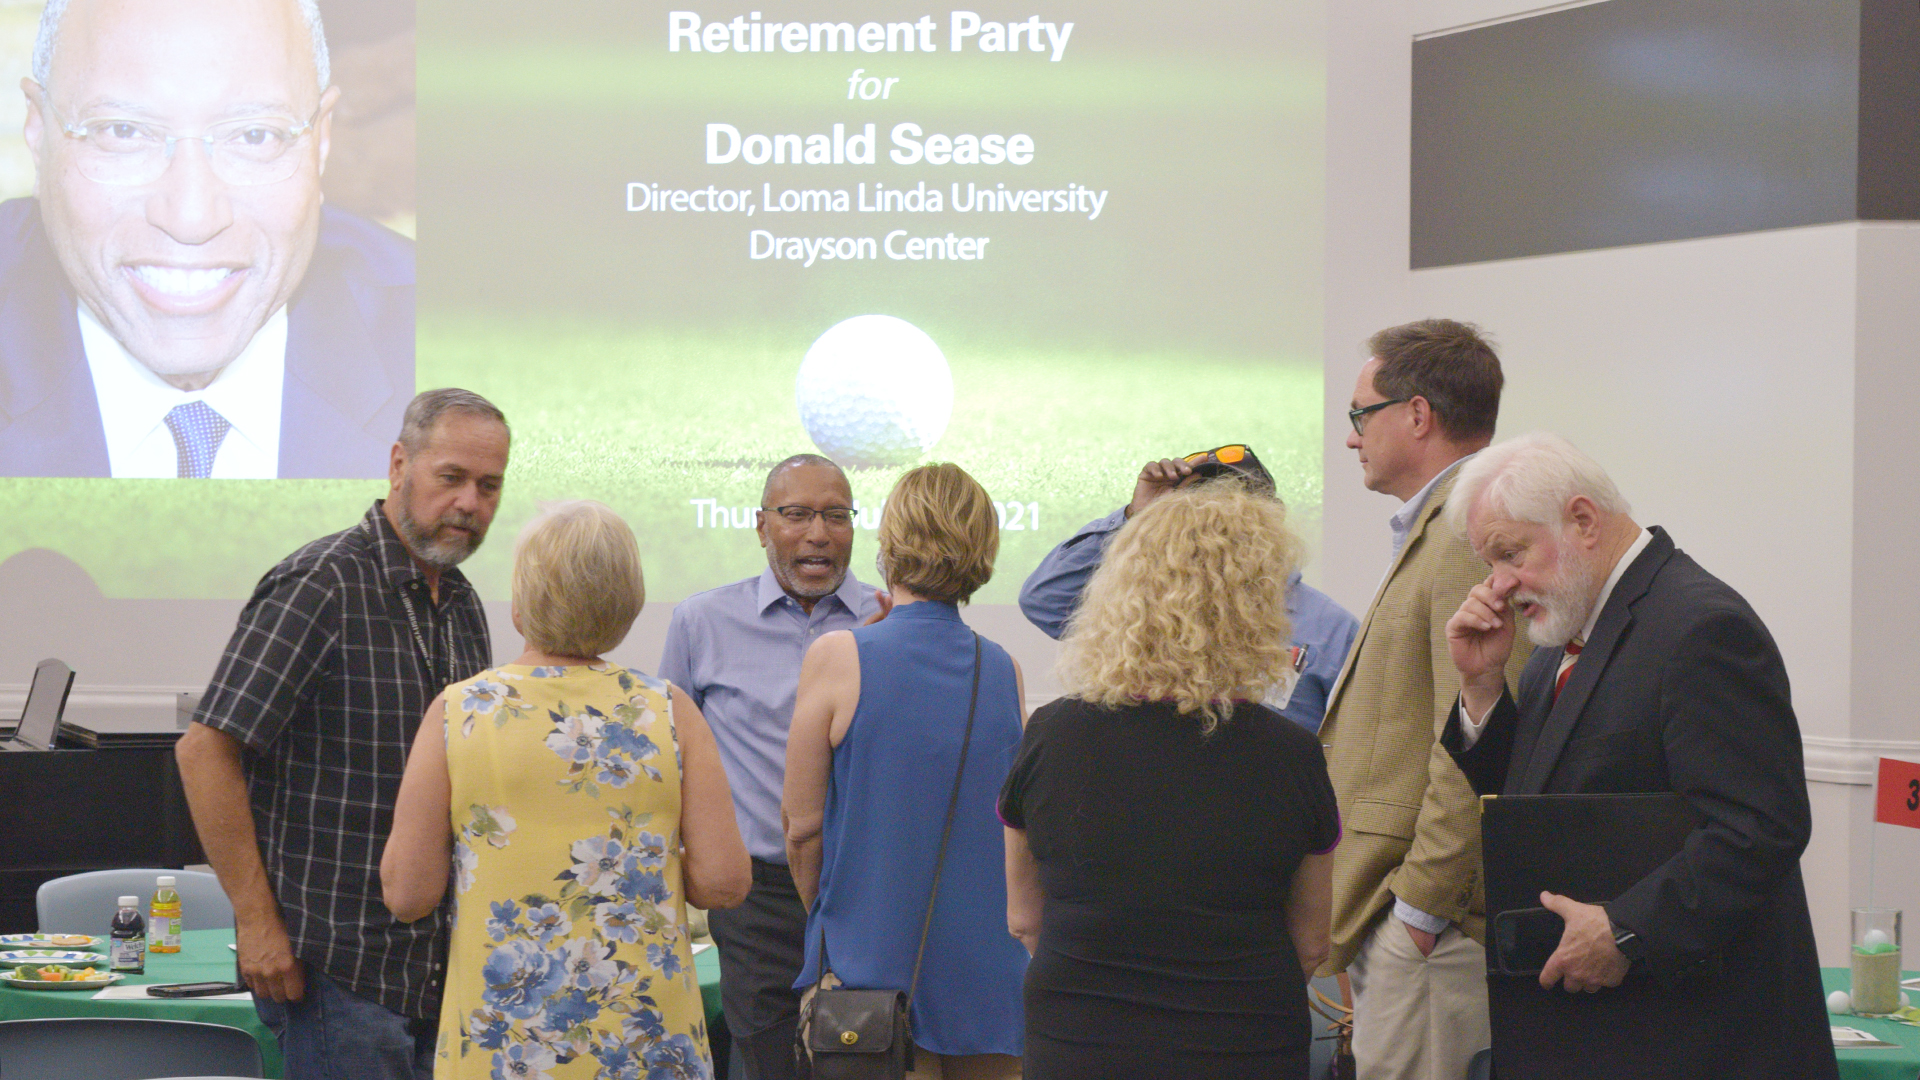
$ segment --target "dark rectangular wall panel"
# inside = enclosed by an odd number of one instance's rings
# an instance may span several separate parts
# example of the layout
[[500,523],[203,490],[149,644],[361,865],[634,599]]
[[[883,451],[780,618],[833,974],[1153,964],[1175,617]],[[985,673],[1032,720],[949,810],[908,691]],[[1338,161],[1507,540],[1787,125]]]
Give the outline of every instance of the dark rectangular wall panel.
[[1856,217],[1861,0],[1611,0],[1414,42],[1412,81],[1411,266],[1420,268],[1848,220]]
[[1861,3],[1858,216],[1865,220],[1920,220],[1920,0],[1865,0]]

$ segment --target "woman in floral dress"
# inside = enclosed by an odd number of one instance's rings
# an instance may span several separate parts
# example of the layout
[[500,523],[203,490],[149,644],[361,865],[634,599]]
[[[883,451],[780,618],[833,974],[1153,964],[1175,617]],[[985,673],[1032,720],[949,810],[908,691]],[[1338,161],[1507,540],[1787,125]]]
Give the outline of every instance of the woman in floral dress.
[[381,865],[385,902],[405,922],[430,913],[453,883],[454,921],[440,1023],[436,1078],[690,1080],[712,1076],[700,991],[693,971],[686,906],[729,907],[742,901],[750,885],[750,867],[715,744],[699,709],[669,684],[600,659],[625,637],[644,599],[637,546],[625,522],[602,504],[582,501],[549,508],[522,531],[513,572],[513,621],[527,643],[519,660],[449,687],[424,718],[399,793],[393,828]]

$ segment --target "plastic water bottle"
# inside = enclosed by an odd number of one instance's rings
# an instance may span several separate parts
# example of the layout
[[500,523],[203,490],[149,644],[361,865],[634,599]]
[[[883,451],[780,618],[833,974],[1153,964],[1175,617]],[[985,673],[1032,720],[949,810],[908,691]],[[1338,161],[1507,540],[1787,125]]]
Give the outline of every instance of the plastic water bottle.
[[145,919],[139,911],[139,897],[129,895],[118,898],[118,910],[110,925],[110,970],[114,972],[137,974],[144,974],[147,945]]
[[151,908],[149,948],[153,953],[177,953],[181,951],[181,935],[184,928],[180,896],[176,890],[176,877],[163,875],[157,878],[157,887]]

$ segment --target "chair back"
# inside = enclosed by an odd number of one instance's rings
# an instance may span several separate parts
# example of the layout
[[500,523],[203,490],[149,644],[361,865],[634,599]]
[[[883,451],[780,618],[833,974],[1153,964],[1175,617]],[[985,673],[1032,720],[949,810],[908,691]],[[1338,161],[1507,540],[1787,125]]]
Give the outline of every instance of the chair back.
[[1483,1048],[1475,1053],[1469,1064],[1467,1075],[1467,1080],[1491,1080],[1493,1073],[1493,1052],[1491,1048]]
[[233,909],[216,876],[204,871],[165,869],[117,869],[80,873],[42,882],[36,894],[38,929],[44,933],[97,933],[112,919],[118,897],[125,895],[140,895],[143,908],[151,901],[158,875],[173,875],[181,899],[185,926],[192,930],[235,927]]
[[0,1080],[58,1077],[62,1080],[144,1080],[188,1076],[264,1077],[261,1050],[251,1034],[241,1029],[208,1023],[124,1017],[26,1019],[0,1022]]

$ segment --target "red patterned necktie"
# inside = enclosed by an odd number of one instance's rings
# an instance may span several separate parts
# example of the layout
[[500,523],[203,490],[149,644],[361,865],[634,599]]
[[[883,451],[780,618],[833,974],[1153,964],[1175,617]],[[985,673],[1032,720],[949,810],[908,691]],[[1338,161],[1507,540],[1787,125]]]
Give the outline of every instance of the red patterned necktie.
[[1583,648],[1583,643],[1576,639],[1568,642],[1558,668],[1557,678],[1553,698],[1557,700],[1567,681],[1572,667]]

